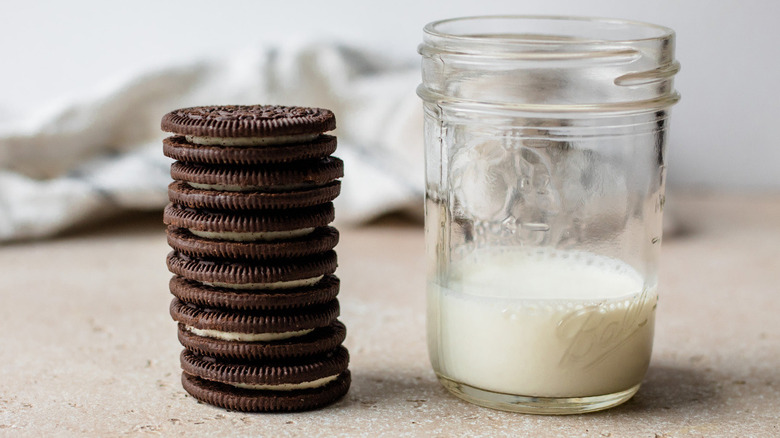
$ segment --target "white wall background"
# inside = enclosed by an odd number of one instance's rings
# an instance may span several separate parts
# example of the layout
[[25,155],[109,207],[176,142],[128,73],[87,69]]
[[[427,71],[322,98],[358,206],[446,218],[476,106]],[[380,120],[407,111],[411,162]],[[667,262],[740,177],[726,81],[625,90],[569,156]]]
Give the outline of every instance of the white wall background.
[[769,0],[592,0],[470,0],[426,1],[421,0],[237,1],[172,1],[150,0],[120,1],[80,0],[58,1],[24,1],[0,0],[0,116],[16,116],[80,93],[89,92],[101,83],[146,67],[244,48],[257,44],[310,37],[327,38],[366,44],[414,60],[423,25],[429,21],[457,16],[492,14],[561,14],[618,17],[653,22],[675,28],[678,37],[677,56],[683,67],[676,84],[684,98],[673,112],[669,180],[671,186],[740,190],[780,190],[780,2]]

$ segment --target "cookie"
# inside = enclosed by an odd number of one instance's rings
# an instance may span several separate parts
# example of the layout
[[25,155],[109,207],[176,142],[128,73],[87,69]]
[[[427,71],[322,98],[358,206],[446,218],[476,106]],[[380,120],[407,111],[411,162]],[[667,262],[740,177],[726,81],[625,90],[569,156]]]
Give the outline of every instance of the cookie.
[[314,285],[322,279],[324,275],[332,274],[337,266],[337,259],[336,254],[333,250],[310,256],[292,259],[275,259],[261,262],[227,259],[198,259],[173,251],[168,255],[167,260],[168,267],[171,272],[191,280],[199,281],[211,286],[238,289],[267,290],[281,290]]
[[316,228],[310,233],[302,236],[278,240],[241,241],[207,239],[194,235],[188,229],[169,226],[167,230],[168,243],[174,250],[195,258],[228,258],[261,260],[272,258],[289,258],[302,257],[331,250],[336,246],[339,240],[339,232],[334,228],[329,226]]
[[192,233],[204,238],[241,241],[272,240],[299,237],[313,232],[316,227],[326,226],[334,220],[335,216],[332,203],[328,203],[306,208],[271,210],[265,211],[261,214],[250,212],[243,212],[223,210],[196,209],[171,203],[164,208],[163,220],[165,224],[187,229]]
[[277,411],[309,409],[322,406],[334,401],[346,393],[350,382],[348,368],[349,356],[345,347],[339,347],[325,354],[291,360],[271,361],[231,361],[202,355],[186,349],[180,355],[185,390],[196,398],[205,402],[230,409],[258,411]]
[[[294,384],[299,390],[306,386],[312,387],[317,380],[331,377],[332,381],[347,368],[349,361],[349,354],[344,346],[340,346],[335,349],[324,354],[293,360],[265,361],[235,360],[237,361],[217,360],[213,357],[201,355],[185,349],[180,356],[182,370],[191,375],[208,380],[227,384],[251,386],[283,386],[289,390]],[[271,388],[256,388],[260,389],[273,389]]]
[[202,336],[195,334],[183,324],[179,324],[178,331],[178,339],[183,346],[194,353],[223,359],[250,360],[273,360],[283,358],[291,358],[309,356],[320,354],[333,350],[343,342],[346,336],[346,327],[337,320],[325,327],[318,328],[304,335],[290,339],[261,342],[255,342],[228,340]]
[[182,386],[191,395],[200,401],[230,410],[248,412],[287,412],[311,410],[321,408],[336,402],[348,392],[351,381],[351,375],[349,370],[345,370],[334,380],[318,388],[284,391],[276,391],[244,389],[230,385],[202,379],[184,372],[182,374]]
[[182,301],[201,307],[241,310],[291,309],[330,302],[338,295],[340,283],[339,279],[333,275],[325,275],[320,281],[310,286],[280,290],[250,290],[246,291],[234,289],[209,286],[197,281],[189,280],[180,276],[173,276],[169,283],[170,292]]
[[315,135],[337,128],[334,114],[328,109],[272,105],[231,105],[229,106],[206,106],[177,109],[164,115],[161,122],[161,130],[177,134],[198,137],[212,137],[223,138]]
[[176,162],[172,164],[170,173],[173,179],[183,181],[192,187],[209,190],[252,191],[279,191],[329,183],[336,179],[340,178],[344,175],[343,162],[335,157],[327,157],[318,159],[298,161],[294,163],[282,163],[274,165],[237,166],[233,165],[217,166],[192,163]]
[[341,184],[338,180],[319,186],[300,187],[281,192],[267,191],[229,191],[205,190],[194,188],[184,182],[176,181],[169,185],[168,190],[169,200],[173,203],[192,208],[228,210],[252,210],[298,208],[313,206],[333,201],[340,193]]
[[323,134],[313,140],[292,144],[265,145],[261,148],[237,146],[219,146],[201,145],[190,143],[182,136],[172,136],[163,140],[163,152],[165,156],[184,162],[188,162],[208,164],[226,164],[249,165],[271,163],[280,163],[325,157],[334,153],[337,148],[337,141],[336,137]]
[[336,198],[340,192],[340,182],[334,180],[343,176],[343,162],[334,156],[317,159],[298,161],[293,163],[258,166],[245,166],[225,165],[221,166],[176,162],[171,166],[171,177],[176,181],[169,186],[169,198],[171,202],[193,208],[237,210],[296,208],[312,206],[329,202]]
[[310,333],[314,329],[325,327],[334,322],[339,314],[339,302],[334,299],[327,303],[308,306],[292,310],[240,311],[201,307],[173,298],[170,307],[170,315],[176,321],[184,325],[186,329],[199,336],[232,341],[263,342],[283,340],[291,340]]

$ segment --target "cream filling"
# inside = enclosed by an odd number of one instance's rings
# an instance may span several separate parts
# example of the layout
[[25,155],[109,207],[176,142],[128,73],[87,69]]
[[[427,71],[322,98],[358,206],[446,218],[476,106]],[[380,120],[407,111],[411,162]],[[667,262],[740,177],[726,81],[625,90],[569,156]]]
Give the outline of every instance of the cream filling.
[[312,184],[297,184],[274,186],[248,186],[234,185],[212,184],[206,184],[190,182],[186,182],[190,187],[203,190],[228,191],[236,192],[266,190],[267,191],[282,191],[299,189],[308,187]]
[[185,136],[186,140],[191,143],[202,145],[216,146],[259,146],[307,142],[315,139],[319,136],[319,132],[315,134],[306,134],[282,136],[254,137],[217,137],[195,136]]
[[191,233],[197,236],[209,239],[213,239],[237,241],[266,241],[288,239],[307,235],[314,231],[313,227],[309,228],[305,228],[292,230],[280,231],[252,232],[216,232],[204,231],[192,229],[188,229]]
[[234,283],[212,282],[201,282],[204,284],[215,287],[232,288],[230,289],[255,290],[286,289],[310,286],[315,284],[321,280],[323,275],[315,277],[288,281],[282,281],[270,283],[244,283],[238,284]]
[[287,391],[301,389],[308,389],[321,387],[337,379],[339,375],[334,375],[310,381],[297,383],[288,383],[272,385],[260,384],[228,383],[233,386],[240,388],[258,390],[276,390]]
[[249,333],[229,332],[207,329],[200,329],[190,326],[185,326],[188,331],[198,336],[206,337],[230,341],[262,342],[282,340],[305,335],[313,331],[313,329],[275,333]]

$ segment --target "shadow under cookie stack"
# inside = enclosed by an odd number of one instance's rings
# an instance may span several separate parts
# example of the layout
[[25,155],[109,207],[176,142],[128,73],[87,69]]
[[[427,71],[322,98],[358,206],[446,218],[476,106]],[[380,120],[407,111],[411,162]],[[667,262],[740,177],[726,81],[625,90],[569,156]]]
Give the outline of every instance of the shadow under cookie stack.
[[347,333],[343,324],[337,320],[339,281],[333,274],[337,265],[335,248],[339,238],[337,230],[329,225],[334,219],[333,199],[339,195],[344,163],[331,155],[336,149],[336,137],[323,134],[336,128],[333,112],[316,108],[269,106],[188,107],[164,115],[161,129],[175,135],[164,140],[164,154],[176,160],[171,167],[170,203],[164,213],[169,245],[174,249],[167,257],[168,269],[176,275],[170,280],[170,290],[174,297],[169,312],[178,325],[178,338],[185,348],[181,354],[183,388],[198,400],[232,410],[249,411],[289,411],[315,409],[337,401],[350,389],[349,352],[341,345]]

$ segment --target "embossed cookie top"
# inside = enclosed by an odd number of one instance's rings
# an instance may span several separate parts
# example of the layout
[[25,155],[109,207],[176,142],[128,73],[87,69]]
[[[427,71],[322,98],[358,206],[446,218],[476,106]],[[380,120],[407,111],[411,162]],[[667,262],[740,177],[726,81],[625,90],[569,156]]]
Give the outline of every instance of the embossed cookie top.
[[243,137],[315,134],[333,130],[336,126],[335,115],[328,109],[271,105],[232,105],[230,106],[211,106],[193,107],[174,110],[162,117],[161,130],[181,135],[220,137]]

